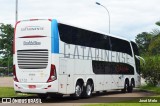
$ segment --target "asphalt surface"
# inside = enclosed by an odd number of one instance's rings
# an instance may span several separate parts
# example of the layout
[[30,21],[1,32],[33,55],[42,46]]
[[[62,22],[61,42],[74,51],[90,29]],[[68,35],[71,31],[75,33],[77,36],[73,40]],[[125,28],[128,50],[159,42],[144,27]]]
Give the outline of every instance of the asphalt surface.
[[0,87],[13,87],[13,77],[0,77]]
[[[50,98],[50,97],[45,100],[42,100],[37,97],[31,97],[11,98],[12,102],[13,103],[5,103],[1,103],[2,102],[2,98],[0,98],[0,102],[0,106],[80,106],[85,104],[96,103],[111,103],[127,101],[134,100],[136,99],[137,101],[138,102],[140,98],[152,96],[156,95],[150,92],[139,91],[138,89],[134,89],[133,93],[122,93],[119,91],[110,91],[103,93],[102,92],[97,94],[98,93],[93,93],[92,97],[90,98],[83,98],[76,100],[75,99],[70,97],[71,96],[66,95],[62,98]],[[13,87],[13,81],[12,77],[0,77],[0,87],[4,86],[7,87]],[[38,103],[18,103],[15,100],[19,100],[18,99],[30,101],[28,100],[39,100]],[[14,99],[14,101],[12,100]]]
[[99,94],[94,93],[91,98],[83,98],[76,100],[67,95],[66,95],[62,98],[52,98],[48,97],[46,100],[42,100],[37,97],[15,98],[14,99],[18,100],[19,99],[23,100],[26,99],[26,100],[35,99],[33,100],[37,99],[39,100],[38,103],[16,103],[18,102],[13,103],[13,98],[10,100],[12,100],[12,103],[0,103],[0,106],[80,106],[85,104],[104,103],[116,103],[133,100],[137,100],[137,104],[140,99],[140,98],[152,96],[156,95],[150,92],[146,92],[137,90],[134,90],[133,93],[122,93],[119,91],[111,91],[103,93],[99,93]]

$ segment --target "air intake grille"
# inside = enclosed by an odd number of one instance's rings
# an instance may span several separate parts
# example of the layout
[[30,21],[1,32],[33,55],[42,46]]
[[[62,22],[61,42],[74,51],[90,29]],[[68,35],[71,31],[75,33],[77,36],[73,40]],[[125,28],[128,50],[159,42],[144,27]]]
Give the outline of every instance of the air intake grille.
[[45,69],[47,67],[48,61],[48,50],[44,49],[39,49],[41,50],[18,50],[17,53],[18,65],[20,69]]

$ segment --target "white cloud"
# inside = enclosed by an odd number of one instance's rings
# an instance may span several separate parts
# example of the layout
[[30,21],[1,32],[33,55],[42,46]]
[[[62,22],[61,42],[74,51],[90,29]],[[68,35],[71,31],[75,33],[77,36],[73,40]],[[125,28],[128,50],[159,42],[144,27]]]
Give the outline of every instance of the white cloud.
[[[105,9],[95,4],[96,0],[23,0],[19,0],[19,20],[25,19],[36,18],[56,18],[67,22],[94,29],[102,31],[108,32],[108,15]],[[110,13],[111,17],[111,33],[116,35],[125,37],[130,39],[134,39],[137,34],[142,32],[143,31],[150,31],[155,28],[155,27],[154,23],[159,20],[160,20],[160,15],[159,13],[160,9],[160,5],[159,7],[160,1],[158,0],[97,0],[99,2],[105,6],[106,6]],[[0,18],[0,22],[14,24],[15,20],[15,0],[0,0],[0,12],[1,16]]]

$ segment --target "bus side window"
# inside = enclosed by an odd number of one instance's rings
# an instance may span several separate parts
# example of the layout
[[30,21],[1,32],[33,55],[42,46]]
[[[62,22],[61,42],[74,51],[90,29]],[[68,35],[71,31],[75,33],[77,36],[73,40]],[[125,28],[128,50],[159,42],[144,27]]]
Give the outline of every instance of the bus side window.
[[129,42],[124,40],[112,37],[110,37],[112,50],[118,52],[125,53],[131,56],[132,56],[132,54],[131,47]]
[[138,48],[136,44],[137,43],[131,42],[132,47],[133,49],[135,61],[136,69],[137,73],[140,74],[140,60],[137,58],[135,57],[140,55],[139,54]]

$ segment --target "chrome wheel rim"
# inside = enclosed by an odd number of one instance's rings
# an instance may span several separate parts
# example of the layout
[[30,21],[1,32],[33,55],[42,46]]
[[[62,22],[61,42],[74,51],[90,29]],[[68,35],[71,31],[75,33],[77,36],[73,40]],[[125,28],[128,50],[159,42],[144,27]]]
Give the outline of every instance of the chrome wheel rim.
[[81,85],[77,85],[76,88],[75,92],[77,97],[79,97],[81,95],[82,91],[81,87],[79,86]]
[[89,97],[91,94],[92,89],[91,85],[87,85],[86,92]]

